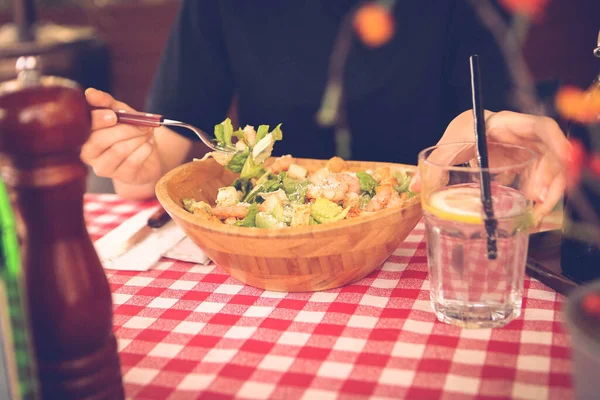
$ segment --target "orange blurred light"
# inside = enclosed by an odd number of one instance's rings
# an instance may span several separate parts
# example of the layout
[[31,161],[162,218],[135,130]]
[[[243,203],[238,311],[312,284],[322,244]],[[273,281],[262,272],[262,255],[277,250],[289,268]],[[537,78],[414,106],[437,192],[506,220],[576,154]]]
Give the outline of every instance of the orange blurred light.
[[555,99],[556,108],[560,115],[568,119],[583,123],[589,123],[597,120],[600,116],[600,91],[596,89],[585,91],[575,87],[569,86],[565,86],[558,90]]
[[385,8],[379,5],[371,3],[363,6],[355,13],[354,20],[354,27],[359,37],[367,46],[374,47],[379,47],[388,42],[394,34],[395,30],[395,26],[393,18],[389,11]]

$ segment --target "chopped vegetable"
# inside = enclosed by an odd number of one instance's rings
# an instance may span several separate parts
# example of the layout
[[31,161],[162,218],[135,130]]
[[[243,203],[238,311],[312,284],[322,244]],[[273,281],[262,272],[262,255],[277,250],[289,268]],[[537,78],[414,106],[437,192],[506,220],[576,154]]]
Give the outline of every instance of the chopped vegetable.
[[282,140],[282,135],[281,126],[282,124],[280,123],[275,127],[271,133],[272,134],[275,141],[280,140]]
[[299,203],[301,204],[305,202],[306,192],[308,187],[309,181],[307,180],[302,180],[302,181],[289,178],[284,173],[280,173],[281,179],[281,186],[282,188],[288,196],[289,200],[295,203]]
[[258,206],[259,205],[253,204],[248,208],[248,212],[243,220],[241,220],[239,226],[248,227],[255,227],[256,225],[256,216],[259,211]]
[[227,165],[228,169],[235,173],[239,173],[242,172],[243,168],[246,163],[250,153],[249,148],[247,148],[244,151],[234,154],[232,158]]
[[215,126],[214,131],[216,139],[221,143],[227,146],[232,146],[233,127],[230,119],[228,118],[221,123]]
[[377,180],[369,174],[365,172],[360,171],[355,174],[359,180],[361,192],[367,193],[373,196],[375,188],[378,184]]
[[262,162],[256,163],[253,159],[252,154],[248,155],[242,168],[240,174],[240,178],[245,179],[249,179],[259,177],[266,171],[263,167]]
[[280,182],[278,178],[273,179],[269,179],[271,175],[270,172],[266,172],[258,179],[254,187],[243,199],[244,202],[250,203],[255,202],[258,194],[261,193],[267,193],[272,192],[279,189]]
[[257,142],[264,138],[268,132],[269,130],[269,125],[260,125],[257,130],[256,135],[255,141]]
[[281,222],[286,223],[286,218],[284,210],[284,208],[281,203],[277,203],[273,208],[271,212],[271,216],[272,214],[277,220]]
[[273,215],[263,212],[258,212],[256,215],[256,227],[261,228],[281,228],[288,226],[283,222],[278,221]]
[[311,207],[311,216],[319,223],[324,223],[337,221],[343,219],[348,212],[349,208],[344,209],[333,201],[328,200],[324,198],[317,198],[315,202]]

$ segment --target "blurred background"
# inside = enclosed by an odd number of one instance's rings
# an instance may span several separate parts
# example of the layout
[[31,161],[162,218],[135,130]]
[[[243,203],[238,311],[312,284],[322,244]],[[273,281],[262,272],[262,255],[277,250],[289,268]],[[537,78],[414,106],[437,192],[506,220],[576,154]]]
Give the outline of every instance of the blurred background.
[[[143,108],[145,98],[162,50],[179,6],[180,0],[3,0],[0,4],[0,81],[13,79],[15,62],[19,52],[19,30],[14,27],[36,21],[39,28],[37,45],[41,48],[52,48],[53,43],[60,42],[68,44],[48,52],[42,58],[45,73],[68,77],[77,81],[85,87],[92,86],[107,91],[138,110]],[[592,55],[600,28],[600,0],[550,0],[545,17],[532,27],[523,51],[535,80],[546,83],[549,91],[559,83],[587,87],[600,71],[597,60]],[[96,178],[91,172],[88,187],[89,192],[112,192],[112,186],[107,180]],[[230,115],[235,121],[235,103],[230,111]]]

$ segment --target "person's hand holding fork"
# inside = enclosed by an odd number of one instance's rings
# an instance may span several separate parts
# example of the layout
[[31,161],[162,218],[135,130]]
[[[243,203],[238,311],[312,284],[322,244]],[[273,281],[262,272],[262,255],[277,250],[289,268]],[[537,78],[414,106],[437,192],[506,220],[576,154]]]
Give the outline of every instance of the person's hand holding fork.
[[92,132],[89,139],[82,148],[80,156],[83,162],[91,166],[95,174],[100,177],[111,178],[118,194],[130,199],[144,199],[154,196],[154,187],[159,178],[167,171],[183,162],[192,145],[190,141],[163,126],[154,128],[145,126],[138,126],[118,123],[117,115],[113,110],[135,111],[125,103],[115,100],[110,94],[91,88],[86,90],[85,95],[90,107],[95,108],[91,113],[92,119]]

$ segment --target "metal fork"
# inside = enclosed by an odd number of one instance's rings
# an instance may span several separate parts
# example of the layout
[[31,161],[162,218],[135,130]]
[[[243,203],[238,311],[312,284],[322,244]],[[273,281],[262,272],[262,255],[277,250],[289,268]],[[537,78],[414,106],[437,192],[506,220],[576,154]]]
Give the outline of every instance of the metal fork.
[[233,153],[237,151],[234,146],[224,146],[218,143],[216,139],[211,137],[203,131],[197,128],[192,125],[175,120],[167,119],[162,115],[156,114],[113,109],[117,116],[119,123],[140,126],[156,127],[163,126],[177,126],[189,129],[196,134],[203,143],[210,148],[215,151],[226,153]]

